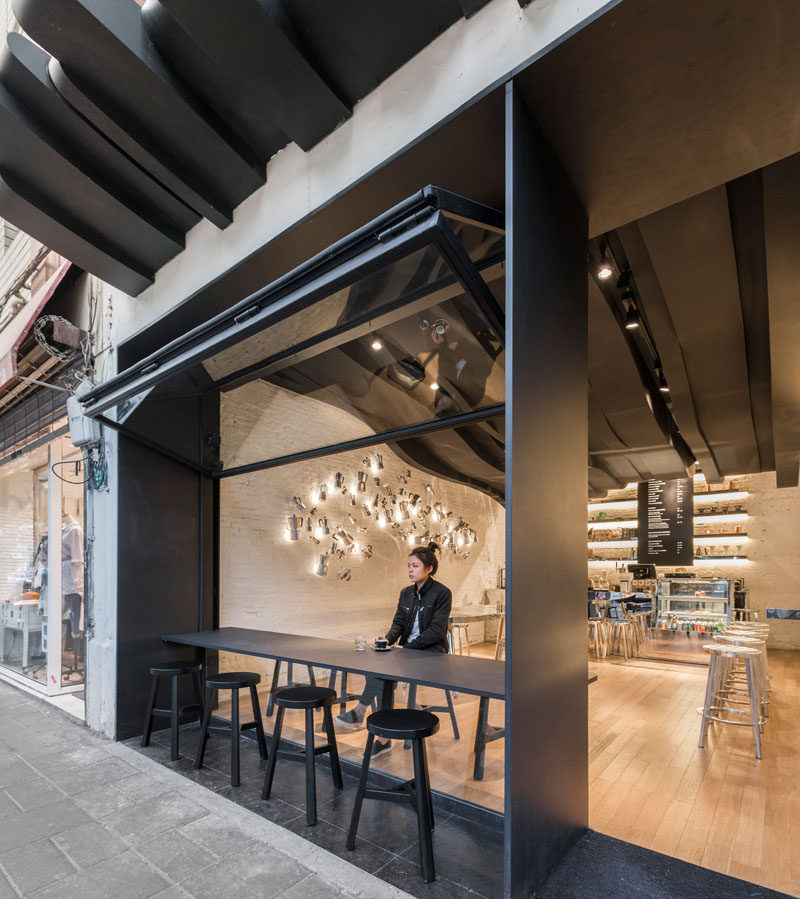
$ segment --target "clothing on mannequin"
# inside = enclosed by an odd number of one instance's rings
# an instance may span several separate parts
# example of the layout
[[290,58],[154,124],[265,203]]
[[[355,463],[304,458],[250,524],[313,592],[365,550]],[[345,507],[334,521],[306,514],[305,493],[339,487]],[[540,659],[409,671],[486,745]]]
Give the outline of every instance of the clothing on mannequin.
[[77,637],[84,629],[83,593],[84,587],[84,555],[83,546],[84,540],[82,527],[72,515],[65,515],[62,519],[62,580],[61,589],[64,618],[70,622],[71,637]]

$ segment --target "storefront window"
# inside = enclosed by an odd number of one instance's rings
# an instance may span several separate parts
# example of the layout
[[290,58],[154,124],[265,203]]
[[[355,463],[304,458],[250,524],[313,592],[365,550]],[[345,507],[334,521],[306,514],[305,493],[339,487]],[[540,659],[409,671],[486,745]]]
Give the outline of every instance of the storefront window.
[[[0,665],[47,687],[51,692],[59,688],[80,686],[85,679],[84,652],[84,480],[82,456],[63,438],[5,465],[0,470]],[[53,554],[49,536],[50,523],[60,519],[61,525],[60,573],[53,570]],[[53,589],[59,592],[60,601],[54,601]],[[55,616],[59,621],[57,628],[51,623]]]

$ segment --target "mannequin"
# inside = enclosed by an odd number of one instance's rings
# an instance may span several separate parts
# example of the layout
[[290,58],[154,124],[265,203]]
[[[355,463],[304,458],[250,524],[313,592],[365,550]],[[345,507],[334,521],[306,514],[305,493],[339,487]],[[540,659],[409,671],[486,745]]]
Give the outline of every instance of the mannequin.
[[72,649],[75,660],[80,659],[81,636],[84,629],[84,605],[83,601],[84,583],[84,554],[83,545],[84,541],[82,527],[72,515],[67,514],[62,517],[62,582],[61,586],[63,615],[68,624],[68,635],[72,640]]

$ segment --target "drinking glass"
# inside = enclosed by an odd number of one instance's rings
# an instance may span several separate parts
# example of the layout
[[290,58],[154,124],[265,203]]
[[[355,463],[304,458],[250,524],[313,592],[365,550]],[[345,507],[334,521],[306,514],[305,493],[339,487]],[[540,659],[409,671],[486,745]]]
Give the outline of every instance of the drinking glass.
[[355,649],[358,651],[366,651],[366,636],[362,635],[355,636]]

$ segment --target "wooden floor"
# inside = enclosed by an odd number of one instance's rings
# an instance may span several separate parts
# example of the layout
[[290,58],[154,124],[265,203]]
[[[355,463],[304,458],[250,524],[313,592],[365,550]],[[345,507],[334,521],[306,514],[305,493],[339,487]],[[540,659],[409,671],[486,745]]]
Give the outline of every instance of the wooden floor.
[[[771,651],[772,692],[769,717],[763,737],[763,760],[754,760],[751,734],[748,728],[714,725],[706,749],[697,749],[700,719],[696,709],[702,702],[707,672],[699,666],[639,659],[625,663],[617,660],[589,661],[589,671],[598,674],[598,681],[589,687],[589,735],[590,827],[602,833],[800,897],[800,652]],[[455,700],[462,740],[454,741],[447,714],[440,713],[441,731],[427,742],[433,788],[499,811],[503,809],[504,740],[487,746],[484,780],[472,780],[474,730],[477,713],[477,698],[461,694]],[[366,731],[337,728],[337,740],[342,756],[360,764]],[[411,754],[396,743],[391,753],[374,761],[375,767],[404,777],[411,775]],[[302,713],[287,713],[286,737],[302,743]],[[437,705],[443,699],[442,691],[421,688],[418,701]],[[490,703],[490,724],[503,724],[503,702]],[[489,655],[494,648],[487,643],[472,652]],[[402,684],[395,699],[398,706],[406,704]],[[266,689],[262,694],[262,712],[266,706]]]
[[751,732],[743,727],[712,725],[712,734],[704,751],[697,748],[700,718],[695,708],[703,702],[706,672],[693,666],[660,664],[646,660],[590,662],[590,669],[599,675],[589,694],[590,724],[590,826],[602,833],[800,897],[800,652],[771,651],[772,692],[769,718],[764,727],[762,761],[754,759]]

